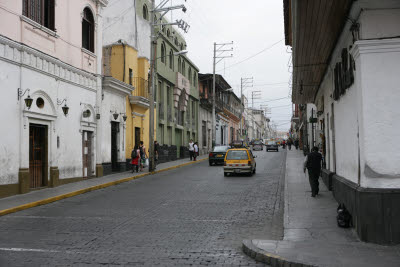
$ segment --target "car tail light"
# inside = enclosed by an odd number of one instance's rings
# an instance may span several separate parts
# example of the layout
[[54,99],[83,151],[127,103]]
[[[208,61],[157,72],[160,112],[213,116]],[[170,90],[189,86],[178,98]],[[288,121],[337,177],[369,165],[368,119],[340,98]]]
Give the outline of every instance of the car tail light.
[[248,161],[248,165],[251,166],[251,161]]
[[209,157],[213,157],[213,153],[209,153]]

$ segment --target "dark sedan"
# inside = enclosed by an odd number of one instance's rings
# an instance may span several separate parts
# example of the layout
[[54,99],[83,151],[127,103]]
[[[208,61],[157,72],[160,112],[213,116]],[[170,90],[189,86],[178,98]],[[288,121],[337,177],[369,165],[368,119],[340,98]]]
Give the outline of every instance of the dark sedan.
[[212,152],[209,153],[209,164],[210,166],[214,164],[222,164],[224,163],[224,159],[227,151],[230,147],[231,146],[215,146]]
[[266,151],[268,152],[270,150],[276,150],[278,153],[279,149],[278,151],[278,146],[276,142],[274,141],[268,141],[267,145],[266,146]]

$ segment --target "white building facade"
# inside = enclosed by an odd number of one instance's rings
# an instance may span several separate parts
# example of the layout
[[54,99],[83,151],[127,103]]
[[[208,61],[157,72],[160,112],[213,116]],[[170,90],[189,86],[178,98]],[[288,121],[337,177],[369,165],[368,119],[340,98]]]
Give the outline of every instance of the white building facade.
[[[344,204],[353,216],[353,223],[359,236],[363,241],[386,244],[400,244],[400,233],[397,229],[400,222],[398,210],[400,195],[400,143],[396,140],[400,129],[398,102],[400,102],[400,93],[398,89],[400,82],[399,70],[400,66],[400,1],[383,1],[348,1],[341,7],[334,5],[333,10],[339,13],[336,21],[327,21],[333,30],[331,34],[336,35],[338,42],[329,42],[330,56],[322,56],[316,60],[327,64],[321,66],[314,62],[299,61],[292,63],[296,66],[313,66],[315,75],[313,80],[306,76],[306,70],[294,71],[293,99],[295,103],[313,103],[314,105],[307,104],[307,115],[313,109],[314,129],[309,122],[309,139],[313,145],[320,145],[324,152],[325,160],[324,180],[331,189],[337,201]],[[292,9],[292,17],[285,16],[287,44],[293,45],[294,58],[300,53],[303,44],[298,37],[302,32],[289,26],[301,23],[300,17],[305,15],[305,8],[301,1],[291,1],[291,6],[286,3],[285,10]],[[320,22],[308,28],[313,32],[318,32]],[[318,16],[318,14],[306,14],[310,16]],[[318,38],[328,38],[322,34]],[[312,51],[316,51],[320,48],[316,46]],[[320,78],[315,80],[319,72]],[[310,140],[311,133],[314,137]]]
[[0,159],[0,185],[6,188],[2,196],[28,192],[32,189],[55,186],[96,175],[96,164],[99,162],[97,144],[99,140],[96,115],[99,111],[98,99],[101,98],[101,38],[101,9],[107,5],[107,1],[82,0],[78,1],[52,1],[48,3],[49,12],[44,13],[44,7],[29,5],[30,1],[14,1],[8,0],[1,3],[0,17],[0,88],[4,88],[4,102],[0,116],[0,121],[9,127],[0,128]]

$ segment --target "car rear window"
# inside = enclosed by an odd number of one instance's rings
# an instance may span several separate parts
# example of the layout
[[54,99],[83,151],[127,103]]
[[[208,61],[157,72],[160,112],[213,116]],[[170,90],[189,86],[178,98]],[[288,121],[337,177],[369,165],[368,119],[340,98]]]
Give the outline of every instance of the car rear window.
[[269,140],[268,145],[274,145],[277,144],[273,141],[270,141]]
[[229,146],[216,146],[213,151],[214,152],[226,152],[229,148]]
[[229,150],[226,157],[227,160],[247,160],[248,158],[248,156],[247,151],[243,150]]
[[261,145],[263,143],[260,141],[255,141],[254,144],[257,145]]

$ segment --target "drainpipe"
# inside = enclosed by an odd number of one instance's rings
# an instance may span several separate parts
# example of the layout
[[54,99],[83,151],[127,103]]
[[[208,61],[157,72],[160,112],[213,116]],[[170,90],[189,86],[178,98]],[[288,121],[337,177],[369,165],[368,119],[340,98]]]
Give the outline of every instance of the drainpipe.
[[123,82],[125,82],[126,70],[126,46],[124,42],[120,39],[119,42],[122,44],[123,48]]

